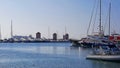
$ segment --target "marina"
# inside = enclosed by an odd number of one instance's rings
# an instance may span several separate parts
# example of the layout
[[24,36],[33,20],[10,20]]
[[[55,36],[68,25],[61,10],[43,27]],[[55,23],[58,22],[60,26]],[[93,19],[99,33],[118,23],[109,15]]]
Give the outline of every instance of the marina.
[[120,66],[120,33],[119,20],[120,16],[119,14],[120,10],[119,6],[120,1],[118,0],[24,0],[26,1],[20,0],[0,0],[0,10],[1,8],[0,15],[0,64],[0,68],[119,68]]

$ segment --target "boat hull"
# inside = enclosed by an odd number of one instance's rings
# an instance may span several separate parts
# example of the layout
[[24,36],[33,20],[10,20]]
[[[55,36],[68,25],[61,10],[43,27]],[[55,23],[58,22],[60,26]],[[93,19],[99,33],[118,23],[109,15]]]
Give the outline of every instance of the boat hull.
[[94,44],[90,43],[73,43],[72,46],[77,47],[90,48],[92,48],[92,45]]
[[109,61],[120,62],[120,55],[90,55],[85,58],[87,59],[98,60]]
[[74,47],[78,47],[89,48],[93,48],[91,47],[95,44],[91,43],[88,43],[84,42],[80,43],[79,41],[70,41],[72,42],[72,46]]

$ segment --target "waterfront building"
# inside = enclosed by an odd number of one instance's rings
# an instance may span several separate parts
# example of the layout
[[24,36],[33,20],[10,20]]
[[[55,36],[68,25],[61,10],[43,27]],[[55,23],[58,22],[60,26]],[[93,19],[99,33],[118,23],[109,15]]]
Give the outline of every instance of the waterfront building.
[[42,33],[38,32],[36,34],[36,39],[41,39],[41,34]]
[[69,34],[67,32],[64,36],[63,34],[63,40],[69,40]]
[[57,33],[53,33],[53,40],[57,40]]
[[65,40],[65,35],[63,35],[63,40]]
[[13,38],[12,38],[15,42],[20,41],[33,41],[35,39],[31,36],[13,36]]

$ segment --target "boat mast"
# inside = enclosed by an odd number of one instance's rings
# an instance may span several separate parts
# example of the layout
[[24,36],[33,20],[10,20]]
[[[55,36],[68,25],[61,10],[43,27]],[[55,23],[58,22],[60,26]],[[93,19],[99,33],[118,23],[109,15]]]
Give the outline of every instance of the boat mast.
[[0,27],[0,41],[2,39],[1,32],[1,24]]
[[50,27],[48,27],[48,39],[50,39]]
[[99,34],[101,37],[102,32],[101,28],[102,30],[101,25],[101,0],[100,1],[100,14],[99,25]]
[[11,21],[11,38],[13,38],[13,30],[12,23],[12,19]]
[[87,36],[88,36],[90,28],[92,21],[95,9],[96,3],[98,1],[95,0],[92,11],[90,19],[89,24],[87,31]]
[[65,35],[67,33],[67,29],[65,25]]
[[111,1],[109,4],[109,37],[110,35],[110,27],[111,23],[110,25],[111,21]]

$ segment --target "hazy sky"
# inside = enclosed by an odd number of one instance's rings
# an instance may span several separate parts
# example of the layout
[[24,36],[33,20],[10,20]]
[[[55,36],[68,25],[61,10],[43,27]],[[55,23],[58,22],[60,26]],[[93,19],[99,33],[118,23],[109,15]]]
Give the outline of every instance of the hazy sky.
[[[36,31],[37,32],[41,32],[42,36],[43,38],[43,36],[47,38],[48,38],[48,27],[50,31],[50,34],[53,34],[54,32],[58,33],[58,37],[61,38],[62,38],[62,36],[65,32],[65,26],[67,30],[68,31],[66,32],[70,34],[70,38],[76,38],[78,39],[86,35],[87,30],[91,14],[95,1],[99,1],[97,0],[0,0],[0,22],[2,30],[2,38],[6,38],[10,37],[10,23],[12,18],[13,23],[13,27],[14,35],[31,35],[35,36]],[[112,0],[112,6],[111,25],[111,32],[115,31],[114,30],[118,33],[120,33],[120,0]],[[104,25],[107,18],[109,2],[111,0],[102,0],[102,21],[103,25]],[[99,21],[96,21],[95,26],[96,29],[98,26]],[[99,13],[98,11],[96,18],[97,16],[98,18]],[[98,29],[94,30],[97,31],[97,30]],[[91,34],[91,29],[90,32]],[[106,31],[107,34],[107,29]],[[107,28],[107,24],[106,27]]]

